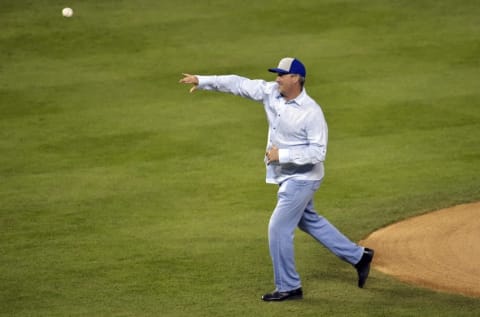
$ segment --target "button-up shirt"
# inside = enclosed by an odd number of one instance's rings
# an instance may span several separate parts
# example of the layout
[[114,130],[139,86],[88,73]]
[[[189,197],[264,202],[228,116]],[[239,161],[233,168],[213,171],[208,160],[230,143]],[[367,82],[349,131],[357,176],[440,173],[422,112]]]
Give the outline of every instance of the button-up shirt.
[[279,150],[279,161],[267,163],[266,158],[266,183],[279,184],[290,178],[295,178],[303,180],[321,180],[324,175],[324,162],[327,150],[328,130],[324,115],[319,105],[306,93],[305,89],[294,99],[287,101],[279,92],[277,82],[267,82],[263,80],[253,80],[235,75],[213,76],[197,76],[199,81],[198,89],[216,91],[229,93],[263,103],[267,118],[269,128],[268,132],[267,151],[275,145]]

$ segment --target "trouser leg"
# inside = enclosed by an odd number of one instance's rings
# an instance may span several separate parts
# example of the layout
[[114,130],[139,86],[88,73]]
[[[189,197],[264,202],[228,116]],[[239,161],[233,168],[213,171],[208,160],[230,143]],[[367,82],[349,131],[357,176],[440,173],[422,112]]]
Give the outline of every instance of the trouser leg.
[[359,262],[362,256],[364,248],[354,243],[344,235],[333,225],[326,219],[322,216],[318,215],[314,209],[312,200],[308,202],[308,203],[303,213],[300,221],[298,225],[301,230],[304,231],[312,236],[334,254],[345,261],[353,265]]
[[284,181],[280,187],[278,193],[278,201],[269,223],[269,246],[273,264],[274,277],[276,288],[280,292],[293,290],[301,286],[300,277],[295,268],[294,251],[294,231],[302,218],[305,208],[312,199],[314,193],[318,187],[320,182],[304,181],[292,180]]

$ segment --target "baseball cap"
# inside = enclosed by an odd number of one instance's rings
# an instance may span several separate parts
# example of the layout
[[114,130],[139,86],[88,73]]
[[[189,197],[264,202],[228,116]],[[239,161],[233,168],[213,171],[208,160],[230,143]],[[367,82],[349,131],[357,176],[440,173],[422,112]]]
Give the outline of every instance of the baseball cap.
[[289,57],[284,57],[286,58],[281,59],[277,67],[275,68],[269,68],[268,71],[273,73],[282,74],[297,74],[303,77],[307,76],[306,75],[306,70],[304,66],[298,59]]

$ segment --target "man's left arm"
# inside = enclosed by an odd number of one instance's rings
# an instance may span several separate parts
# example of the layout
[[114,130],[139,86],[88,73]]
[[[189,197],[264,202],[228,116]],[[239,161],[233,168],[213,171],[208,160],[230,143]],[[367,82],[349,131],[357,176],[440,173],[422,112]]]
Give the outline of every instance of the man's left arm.
[[310,120],[306,126],[307,134],[306,144],[292,147],[278,149],[278,161],[280,164],[291,163],[298,165],[315,164],[325,161],[327,149],[328,130],[326,124],[323,120]]

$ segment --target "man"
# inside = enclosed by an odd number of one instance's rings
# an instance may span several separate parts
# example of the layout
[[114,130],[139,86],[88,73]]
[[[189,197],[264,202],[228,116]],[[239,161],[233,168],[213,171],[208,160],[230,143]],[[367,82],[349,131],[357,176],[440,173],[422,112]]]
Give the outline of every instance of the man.
[[278,67],[268,69],[277,75],[275,82],[267,82],[263,80],[252,80],[235,75],[213,76],[204,76],[185,74],[179,83],[192,84],[191,93],[198,89],[225,92],[251,99],[263,103],[269,127],[265,160],[267,173],[266,178],[267,183],[279,184],[277,203],[270,219],[268,235],[270,252],[273,264],[275,291],[262,296],[263,301],[280,301],[288,299],[301,299],[303,295],[300,278],[295,268],[294,253],[294,232],[297,227],[309,234],[337,256],[355,267],[358,274],[358,287],[363,288],[369,274],[370,266],[375,251],[360,246],[353,243],[323,217],[317,214],[313,206],[313,196],[318,189],[324,176],[324,161],[326,156],[328,133],[327,125],[321,108],[306,92],[304,85],[306,74],[305,66],[297,59],[288,57],[280,60]]

